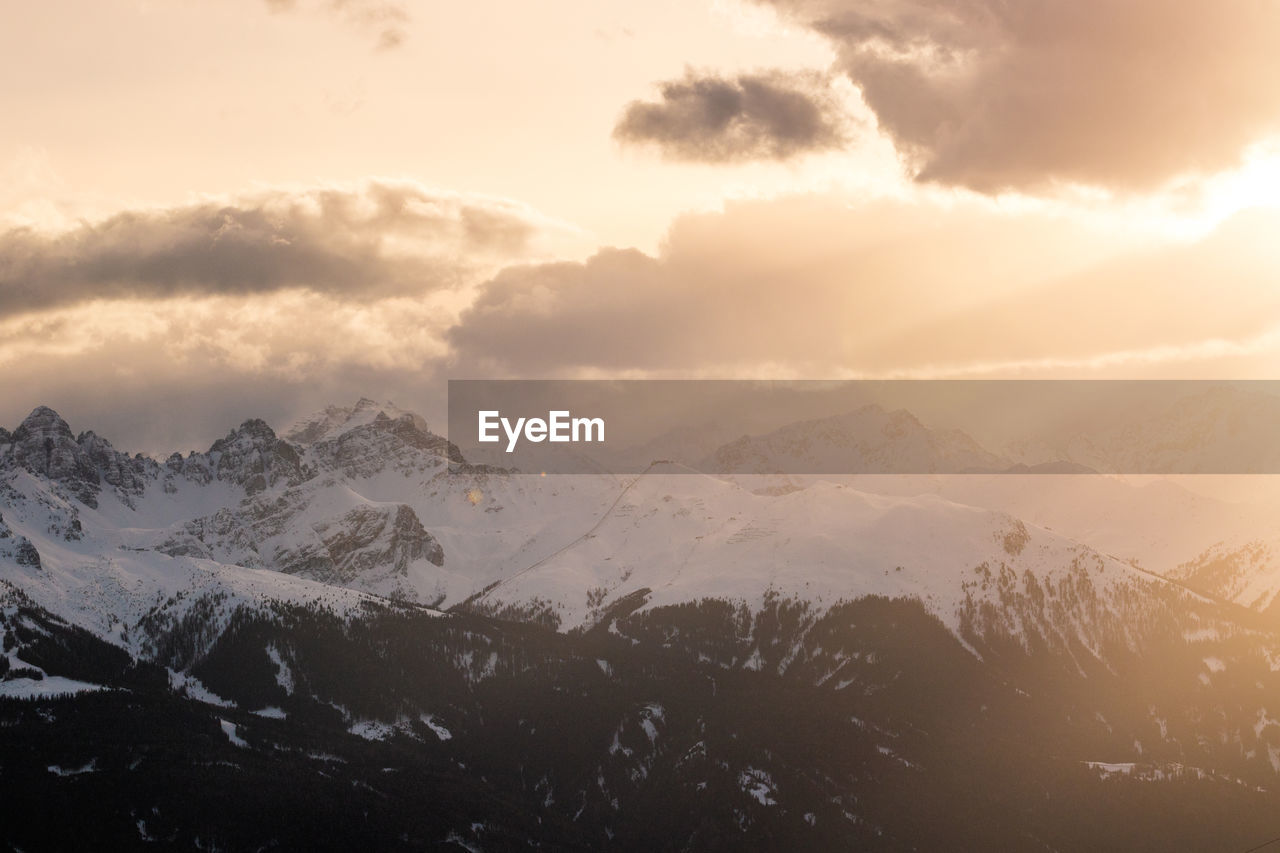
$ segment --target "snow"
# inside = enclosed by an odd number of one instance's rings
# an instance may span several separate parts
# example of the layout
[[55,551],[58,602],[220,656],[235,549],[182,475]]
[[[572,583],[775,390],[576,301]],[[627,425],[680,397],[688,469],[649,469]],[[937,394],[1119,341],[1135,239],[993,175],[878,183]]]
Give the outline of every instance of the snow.
[[423,723],[442,741],[450,740],[453,736],[451,732],[444,726],[436,721],[433,715],[425,714],[420,717]]
[[[321,606],[347,616],[385,595],[448,606],[497,583],[478,603],[495,609],[548,601],[563,630],[591,625],[616,601],[647,587],[646,609],[712,597],[738,601],[757,611],[770,600],[792,598],[810,602],[816,615],[837,602],[872,595],[916,598],[955,633],[967,595],[979,603],[997,601],[996,584],[979,584],[974,573],[980,565],[1049,583],[1065,579],[1073,563],[1086,562],[1101,605],[1120,607],[1154,585],[1191,596],[1124,561],[1171,571],[1216,541],[1241,564],[1228,594],[1252,604],[1280,590],[1280,539],[1241,550],[1244,533],[1273,517],[1274,498],[1238,505],[1170,483],[1131,483],[1120,477],[988,476],[708,477],[676,465],[661,465],[645,476],[565,475],[553,477],[449,470],[439,453],[400,442],[376,423],[380,412],[394,419],[410,414],[388,403],[362,400],[353,407],[330,407],[299,423],[292,433],[315,477],[293,487],[280,483],[247,500],[240,487],[217,479],[205,485],[159,468],[169,487],[152,478],[143,495],[124,501],[104,487],[96,510],[65,497],[55,484],[16,467],[0,472],[7,526],[34,543],[43,559],[40,571],[0,557],[0,579],[20,587],[36,604],[142,656],[150,650],[138,623],[147,616],[178,620],[199,604],[212,605],[215,634],[239,608],[259,608],[272,601]],[[357,509],[383,515],[409,508],[445,552],[442,567],[419,557],[401,570],[379,564],[340,579],[349,589],[275,571],[288,554],[327,548],[321,535]],[[221,510],[237,519],[228,534],[190,534],[187,523],[216,518]],[[286,649],[268,648],[282,690],[295,690]],[[1053,629],[1088,641],[1084,615],[1068,611]],[[167,555],[156,550],[177,538],[212,558]],[[82,523],[83,538],[70,542],[50,531],[74,515]],[[200,701],[229,705],[187,677],[174,682]],[[1187,628],[1189,641],[1218,638],[1219,626],[1208,622]],[[785,452],[802,448],[805,431],[788,431]],[[758,669],[764,657],[755,649],[742,666]],[[248,542],[248,518],[267,519]],[[380,538],[366,549],[374,555],[390,542]],[[942,448],[963,456],[972,450],[959,444]],[[1205,657],[1210,674],[1223,662]],[[346,457],[333,456],[340,437]],[[493,656],[479,675],[493,672]],[[893,451],[917,453],[916,444]]]
[[237,706],[231,701],[223,698],[214,693],[206,687],[195,677],[190,674],[168,670],[169,680],[171,689],[185,695],[189,698],[203,703],[226,708],[233,708]]
[[396,729],[394,725],[374,720],[358,720],[349,725],[348,732],[366,740],[379,741],[388,739],[395,733]]
[[[402,735],[413,738],[418,738],[410,719],[401,717],[392,723],[368,719],[357,719],[350,723],[348,732],[369,741],[385,741],[396,735]],[[450,739],[452,735],[446,728],[434,722],[430,715],[421,715],[419,719],[442,741]]]
[[[1100,776],[1104,779],[1114,776],[1125,776],[1147,782],[1186,779],[1202,780],[1210,778],[1214,778],[1239,784],[1244,784],[1241,779],[1218,772],[1208,771],[1202,768],[1174,762],[1163,764],[1145,764],[1129,762],[1084,761],[1083,764],[1099,772]],[[1280,749],[1275,749],[1272,759],[1273,767],[1280,761]]]
[[[481,599],[492,606],[542,600],[556,603],[562,630],[590,625],[599,609],[589,606],[584,591],[605,589],[605,604],[644,587],[650,590],[644,609],[712,597],[745,602],[753,610],[763,607],[767,596],[808,601],[819,611],[833,603],[871,595],[915,598],[958,634],[960,609],[967,594],[995,599],[996,587],[973,589],[973,571],[984,564],[996,571],[1007,564],[1019,580],[1029,572],[1042,582],[1064,577],[1074,562],[1096,563],[1098,570],[1091,578],[1104,596],[1128,597],[1131,591],[1160,580],[1051,531],[1025,526],[1026,542],[1019,553],[1011,553],[1003,542],[1017,522],[1005,513],[960,504],[932,495],[905,497],[875,495],[822,481],[780,496],[758,495],[731,483],[696,474],[656,473],[634,479],[614,508],[592,526],[593,536],[581,536],[508,578]],[[758,652],[744,662],[746,669],[762,664]]]
[[92,759],[85,764],[78,767],[71,768],[67,768],[57,765],[49,765],[47,768],[48,772],[61,777],[75,776],[97,771],[96,763],[96,759]]
[[[42,568],[34,570],[0,558],[0,579],[20,588],[36,605],[137,654],[146,654],[145,637],[136,627],[145,616],[164,613],[177,620],[200,601],[215,602],[216,617],[223,625],[238,607],[258,607],[270,601],[324,606],[343,614],[354,612],[372,596],[275,572],[189,557],[173,557],[150,550],[137,550],[138,543],[153,538],[162,521],[181,503],[175,499],[156,502],[165,512],[146,517],[150,503],[139,499],[137,509],[128,509],[112,491],[103,490],[97,510],[63,497],[53,483],[18,469],[2,476],[15,491],[4,511],[5,522],[16,534],[28,537],[40,552]],[[67,516],[75,512],[84,530],[80,539],[69,541],[50,532],[52,518]],[[224,498],[223,483],[208,486]]]
[[18,678],[0,682],[0,697],[19,699],[41,699],[110,689],[105,686],[58,676],[46,676],[42,679]]
[[777,804],[775,797],[777,792],[771,776],[765,771],[750,767],[739,774],[738,782],[743,791],[751,796],[762,806],[773,806]]
[[1264,729],[1272,725],[1280,725],[1280,721],[1269,716],[1266,708],[1260,708],[1258,714],[1258,718],[1253,727],[1255,738],[1260,738]]
[[641,720],[641,725],[651,744],[657,741],[658,735],[657,729],[650,718],[645,718]]
[[1133,773],[1136,763],[1128,762],[1115,763],[1092,761],[1086,761],[1085,764],[1093,769],[1101,771],[1104,778],[1108,776],[1117,774],[1122,775],[1129,775]]
[[268,656],[277,669],[276,682],[289,696],[293,695],[294,689],[294,680],[292,672],[288,664],[283,658],[274,644],[269,644],[266,649]]
[[620,739],[621,733],[621,729],[616,730],[608,750],[610,755],[617,755],[622,754],[629,757],[633,752],[629,749],[623,746]]
[[272,719],[278,719],[282,720],[287,718],[286,712],[275,706],[268,706],[261,709],[251,712],[260,717]]
[[445,843],[458,846],[470,853],[483,853],[483,848],[467,840],[456,831],[452,831],[445,837]]
[[362,397],[353,408],[331,405],[320,411],[299,419],[281,432],[281,437],[302,444],[314,444],[355,428],[373,423],[380,413],[394,420],[406,415],[417,418],[421,429],[428,426],[420,417],[389,402],[381,403]]
[[240,736],[237,725],[220,717],[219,722],[221,729],[230,742],[235,746],[242,748],[249,748],[250,744]]
[[656,743],[659,733],[655,720],[660,723],[665,721],[665,709],[660,703],[652,702],[645,705],[641,711],[640,724],[651,745]]

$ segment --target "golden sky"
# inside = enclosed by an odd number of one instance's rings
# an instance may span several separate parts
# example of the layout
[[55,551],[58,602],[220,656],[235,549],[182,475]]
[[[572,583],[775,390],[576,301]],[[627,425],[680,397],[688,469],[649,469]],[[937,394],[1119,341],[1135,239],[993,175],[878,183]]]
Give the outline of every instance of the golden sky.
[[0,39],[0,369],[0,423],[11,426],[36,404],[52,404],[81,427],[135,435],[145,447],[204,442],[250,414],[279,422],[301,411],[364,394],[435,412],[446,376],[1006,376],[1278,378],[1280,347],[1280,3],[1275,0],[1051,0],[1017,5],[995,0],[728,0],[433,3],[399,0],[52,0],[7,8]]

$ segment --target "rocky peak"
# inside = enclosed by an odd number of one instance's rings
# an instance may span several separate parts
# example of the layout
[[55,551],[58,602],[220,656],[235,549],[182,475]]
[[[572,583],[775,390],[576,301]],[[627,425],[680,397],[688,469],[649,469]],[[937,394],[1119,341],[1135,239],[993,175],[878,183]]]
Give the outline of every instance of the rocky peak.
[[102,482],[115,488],[123,499],[142,493],[145,485],[145,475],[149,461],[141,456],[134,458],[116,451],[108,441],[90,430],[75,437],[66,421],[54,410],[45,405],[35,409],[10,436],[11,443],[5,455],[15,464],[61,485],[73,496],[89,506],[96,508]]
[[[914,414],[904,409],[897,409],[887,413],[888,428],[904,431],[925,431],[925,427]],[[869,414],[873,416],[886,416],[884,410],[877,406],[866,406],[856,414]]]
[[428,427],[426,420],[417,415],[406,411],[389,402],[380,403],[363,396],[352,406],[329,405],[322,410],[299,420],[281,433],[285,439],[298,446],[309,447],[322,441],[332,439],[353,429],[374,423],[397,420],[409,415],[420,430],[426,431]]
[[23,421],[14,433],[15,440],[25,443],[36,441],[43,443],[46,439],[56,443],[65,442],[74,445],[74,436],[67,422],[52,408],[45,406],[37,406]]
[[237,449],[250,446],[260,448],[273,444],[277,439],[275,432],[264,420],[252,418],[245,421],[237,428],[230,431],[226,437],[216,440],[210,448],[209,453],[233,452]]
[[985,450],[966,433],[954,429],[932,430],[906,409],[887,411],[878,405],[868,405],[850,412],[792,423],[763,435],[745,436],[722,446],[696,467],[706,471],[743,474],[816,473],[944,473],[1004,469],[1008,461]]
[[252,495],[280,482],[295,484],[305,479],[301,459],[296,449],[287,442],[278,438],[270,426],[260,419],[248,419],[222,439],[215,441],[206,455],[212,475],[218,479],[235,483],[244,487],[247,493]]
[[405,575],[411,562],[422,559],[438,566],[443,565],[444,553],[438,541],[424,528],[415,512],[409,506],[401,504],[394,507],[361,506],[353,509],[339,519],[316,525],[314,529],[324,545],[333,567],[324,573],[326,581],[348,583],[365,573],[376,570],[389,571],[396,575]]
[[109,441],[90,431],[86,431],[77,438],[76,442],[87,458],[91,466],[98,471],[103,482],[120,489],[127,494],[141,494],[145,486],[144,470],[148,460],[140,456],[131,459],[128,455],[116,451]]
[[457,447],[444,438],[429,431],[421,418],[411,413],[403,413],[393,418],[382,410],[373,420],[354,426],[312,446],[312,452],[322,464],[340,471],[351,477],[372,476],[384,470],[425,471],[438,468],[448,462],[462,462],[462,457]]
[[87,505],[96,507],[100,480],[96,467],[77,442],[67,422],[54,410],[46,406],[38,406],[13,433],[11,453],[15,463],[33,473],[63,484],[76,497]]
[[451,442],[425,428],[425,422],[411,414],[406,414],[394,419],[387,418],[385,422],[379,424],[381,429],[395,436],[404,442],[419,449],[447,456],[451,461],[460,463],[464,461],[459,449]]

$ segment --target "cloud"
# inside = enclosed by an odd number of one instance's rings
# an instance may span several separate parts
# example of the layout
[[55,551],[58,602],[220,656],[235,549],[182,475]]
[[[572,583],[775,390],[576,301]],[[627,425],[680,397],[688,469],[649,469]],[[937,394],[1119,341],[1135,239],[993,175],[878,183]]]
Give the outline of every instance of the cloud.
[[[327,0],[321,7],[355,27],[374,34],[377,48],[381,50],[393,49],[401,45],[407,38],[411,17],[403,4],[394,0]],[[295,10],[298,6],[297,0],[264,0],[271,12],[287,12]]]
[[0,396],[0,425],[11,429],[37,404],[51,405],[79,429],[94,429],[129,450],[163,453],[207,448],[209,442],[246,417],[261,417],[278,426],[329,403],[355,400],[361,396],[394,400],[439,422],[443,416],[444,387],[438,369],[447,355],[442,333],[456,314],[445,293],[426,298],[395,297],[361,305],[309,292],[294,291],[262,295],[185,297],[153,302],[109,302],[55,309],[32,317],[0,321],[0,375],[5,375],[5,394]]
[[484,287],[447,335],[459,376],[748,376],[783,377],[963,375],[1136,368],[1186,373],[1196,359],[1246,358],[1229,343],[1262,339],[1280,325],[1279,258],[1266,236],[1280,228],[1280,213],[1255,213],[1235,218],[1201,241],[1185,245],[1103,233],[1104,226],[1033,211],[1007,212],[977,201],[938,204],[886,201],[848,206],[815,198],[742,203],[717,213],[677,221],[662,251],[653,256],[630,250],[605,249],[583,263],[542,264],[505,269]]
[[1064,272],[986,303],[963,308],[939,318],[926,318],[902,335],[897,345],[906,352],[930,353],[927,359],[916,359],[921,366],[945,366],[949,373],[977,373],[1023,366],[1029,369],[1078,366],[1153,365],[1242,357],[1274,345],[1276,328],[1280,328],[1280,291],[1274,285],[1280,273],[1280,256],[1271,237],[1280,229],[1280,209],[1253,209],[1234,215],[1198,241],[1131,252],[1075,272]]
[[[874,371],[915,364],[969,331],[955,328],[937,345],[913,352],[895,344],[918,327],[1096,262],[1117,250],[1118,241],[1096,228],[1049,214],[1003,213],[980,201],[950,205],[886,200],[849,205],[831,196],[734,203],[725,212],[683,217],[674,224],[662,249],[655,257],[633,250],[605,249],[584,262],[533,265],[507,268],[485,286],[448,335],[460,371],[472,375],[606,375],[653,371],[689,375],[707,371],[737,374],[775,365],[800,375],[821,376],[848,369]],[[996,330],[996,342],[1011,337]]]
[[[265,274],[253,287],[212,279],[203,263],[199,286],[132,288],[109,292],[84,288],[26,314],[0,312],[0,374],[6,377],[0,408],[0,424],[14,425],[37,404],[53,405],[79,428],[93,428],[133,449],[161,451],[205,446],[239,420],[254,414],[277,423],[334,401],[387,397],[437,419],[446,377],[585,375],[768,375],[774,369],[800,376],[824,376],[844,367],[881,370],[905,363],[894,343],[918,324],[979,304],[993,294],[1044,274],[1047,263],[1084,265],[1112,246],[1107,237],[1049,217],[1010,217],[978,203],[952,208],[888,201],[850,205],[841,197],[802,197],[734,204],[724,212],[684,217],[674,225],[660,253],[606,248],[587,261],[510,265],[463,289],[437,288],[279,286],[304,276]],[[420,243],[488,247],[498,266],[512,243],[524,245],[524,229],[507,236],[505,208],[418,204],[412,216],[395,205],[375,203],[376,193],[343,194],[329,207],[296,192],[266,210],[307,211],[279,218],[308,224],[288,230],[289,238],[366,261],[359,280],[369,283],[407,257],[420,269],[423,257],[447,257],[443,248],[429,253]],[[132,239],[107,244],[128,247],[127,258],[156,257],[154,231],[145,228]],[[346,251],[375,233],[383,235],[374,252]],[[97,236],[72,239],[72,246],[98,246]],[[927,350],[905,356],[908,365],[930,356]],[[58,251],[59,269],[76,267]],[[92,260],[99,251],[71,253]]]
[[1220,3],[1214,0],[1039,0],[1035,2],[922,0],[761,0],[829,38],[838,52],[838,67],[860,88],[863,98],[921,180],[991,192],[1007,189],[1037,190],[1062,181],[1125,190],[1147,190],[1183,174],[1216,172],[1235,165],[1248,146],[1280,130],[1280,50],[1280,5],[1267,2]]
[[[139,451],[200,448],[244,417],[258,414],[278,424],[328,403],[367,397],[392,400],[440,420],[445,377],[731,377],[776,378],[974,376],[1271,377],[1280,347],[1280,254],[1269,236],[1280,230],[1280,211],[1259,211],[1235,217],[1201,240],[1182,244],[1123,232],[1107,222],[1063,215],[1044,205],[1000,204],[975,197],[926,192],[911,200],[858,201],[835,195],[745,201],[677,220],[657,253],[608,247],[582,262],[526,263],[506,267],[463,289],[333,291],[301,286],[265,289],[208,288],[67,302],[0,319],[0,425],[13,426],[38,403],[53,405],[79,428],[95,428]],[[396,228],[401,219],[358,195],[360,215],[309,213],[305,221],[391,223],[381,255],[419,256],[409,237],[429,242],[436,229]],[[451,216],[450,246],[473,230],[475,245],[506,245],[486,218]]]
[[300,288],[352,299],[453,288],[499,264],[526,256],[542,231],[555,227],[526,207],[500,200],[434,192],[410,183],[371,182],[358,189],[271,190],[221,201],[205,201],[176,207],[125,211],[54,235],[23,227],[0,233],[0,317],[94,299],[159,298],[198,294],[246,294]]
[[655,145],[671,159],[716,163],[752,160],[785,160],[805,153],[842,148],[848,141],[848,119],[829,81],[819,74],[773,70],[727,77],[687,70],[683,78],[659,83],[660,98],[657,102],[633,101],[625,109],[614,129],[614,137],[623,142]]
[[[1019,204],[1016,210],[975,199],[849,202],[833,195],[736,202],[722,211],[677,219],[658,253],[606,248],[585,261],[507,266],[476,287],[361,296],[302,287],[252,291],[202,289],[176,294],[75,302],[0,319],[0,425],[14,426],[35,404],[51,404],[81,428],[95,428],[134,451],[201,448],[244,417],[262,416],[278,424],[325,404],[366,396],[392,400],[440,420],[445,377],[737,377],[770,378],[977,376],[1270,377],[1280,345],[1280,256],[1267,236],[1280,229],[1280,212],[1240,215],[1197,243],[1135,246],[1133,234]],[[493,230],[482,221],[471,227],[486,236]]]

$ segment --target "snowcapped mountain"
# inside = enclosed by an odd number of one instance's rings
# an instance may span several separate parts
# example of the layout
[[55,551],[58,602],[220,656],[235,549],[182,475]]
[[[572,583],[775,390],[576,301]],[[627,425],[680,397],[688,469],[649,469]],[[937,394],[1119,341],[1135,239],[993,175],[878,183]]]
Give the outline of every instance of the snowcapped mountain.
[[141,458],[132,459],[115,451],[109,442],[88,431],[75,438],[68,424],[52,409],[42,406],[35,409],[12,434],[0,431],[0,452],[18,466],[62,484],[66,491],[88,507],[96,507],[98,495],[104,484],[115,489],[118,496],[124,500],[141,493],[146,476],[154,470],[154,463]]
[[522,613],[565,629],[588,628],[619,605],[636,605],[635,591],[645,590],[642,610],[712,599],[743,603],[754,614],[775,599],[801,603],[817,617],[839,603],[873,596],[914,598],[959,637],[976,627],[1022,637],[1037,636],[1056,648],[1085,648],[1102,657],[1104,644],[1126,634],[1125,621],[1144,619],[1177,599],[1192,606],[1204,600],[1169,581],[1051,531],[1028,524],[1007,513],[966,505],[935,495],[884,496],[825,481],[778,496],[757,494],[709,476],[656,472],[633,480],[604,516],[579,538],[483,592],[470,605],[499,614]]
[[285,490],[306,476],[297,453],[260,421],[248,421],[202,454],[174,455],[163,465],[143,456],[128,457],[90,431],[74,437],[67,423],[49,408],[38,407],[0,446],[0,556],[0,581],[22,591],[34,604],[141,654],[154,647],[166,630],[198,613],[211,641],[237,610],[277,601],[328,606],[349,613],[373,598],[356,591],[277,572],[262,572],[231,560],[215,561],[207,553],[158,550],[146,544],[163,525],[195,523],[202,513],[232,513],[240,503],[271,489]]
[[[6,579],[32,592],[38,603],[104,635],[136,628],[157,599],[187,601],[221,596],[234,604],[265,596],[357,606],[360,592],[436,607],[457,606],[574,629],[588,628],[622,605],[652,609],[710,598],[745,603],[754,613],[776,598],[804,602],[816,612],[870,595],[917,598],[954,633],[993,620],[1016,633],[1053,637],[1056,644],[1100,648],[1091,616],[1166,606],[1165,596],[1190,594],[1148,571],[1204,550],[1200,539],[1125,550],[1121,536],[1151,532],[1130,513],[1116,528],[1080,516],[1111,489],[1109,517],[1137,493],[1104,478],[1047,478],[1050,483],[1090,483],[1083,492],[1038,501],[1007,487],[1020,477],[917,477],[929,487],[903,488],[912,478],[856,477],[773,490],[751,489],[752,475],[718,479],[662,464],[641,477],[579,475],[545,478],[468,465],[451,444],[411,412],[363,399],[352,407],[331,407],[294,425],[282,439],[264,421],[248,420],[202,453],[170,456],[164,463],[119,453],[92,432],[79,435],[47,407],[35,410],[0,448],[7,528]],[[961,432],[929,430],[908,413],[869,406],[848,415],[805,422],[720,447],[713,464],[754,473],[828,462],[831,453],[857,453],[867,467],[951,472],[1004,465]]]
[[[1058,533],[1118,559],[1161,574],[1174,574],[1178,566],[1216,543],[1239,536],[1254,537],[1271,524],[1273,502],[1263,495],[1243,501],[1212,493],[1194,478],[1179,480],[1122,477],[1110,475],[1063,476],[1047,474],[992,475],[869,475],[828,479],[862,492],[907,497],[932,495],[962,504],[1008,513],[1026,522]],[[817,478],[791,478],[794,484],[804,484]]]
[[[21,471],[10,472],[2,486],[4,527],[0,532],[0,550],[11,540],[17,543],[13,559],[0,562],[0,582],[19,590],[37,606],[140,654],[151,652],[168,629],[197,614],[212,641],[237,610],[273,601],[324,605],[345,613],[357,610],[370,596],[274,572],[270,573],[188,556],[171,556],[129,545],[133,530],[117,526],[111,508],[133,512],[121,501],[104,511],[68,497],[61,485]],[[28,546],[29,558],[23,559],[24,546]]]
[[319,412],[304,417],[285,429],[283,436],[285,440],[298,445],[311,445],[342,434],[354,428],[371,424],[381,415],[396,421],[408,416],[415,429],[423,433],[429,432],[427,421],[417,414],[403,410],[388,402],[380,404],[368,398],[361,398],[354,406],[348,407],[329,405]]
[[906,410],[887,411],[876,405],[868,405],[849,413],[794,423],[760,436],[745,436],[722,446],[695,467],[705,471],[727,474],[834,473],[948,473],[1001,470],[1011,463],[983,449],[975,440],[959,430],[931,430]]
[[1246,387],[1188,385],[1184,393],[1180,384],[1173,382],[1170,390],[1156,382],[1135,391],[1143,396],[1121,402],[1106,399],[1057,426],[1045,425],[1034,435],[1023,437],[1003,448],[1003,453],[1019,462],[1033,464],[1047,460],[1066,460],[1101,472],[1208,474],[1280,474],[1280,447],[1276,428],[1280,423],[1280,395]]
[[[1186,804],[1212,795],[1232,819],[1192,850],[1254,837],[1279,798],[1280,637],[1257,612],[1273,601],[1270,548],[1212,550],[1264,529],[1269,503],[1234,503],[1167,482],[1132,484],[1114,476],[859,475],[830,480],[751,473],[716,478],[665,462],[641,476],[534,476],[471,464],[413,413],[364,400],[307,417],[283,434],[250,419],[204,450],[160,461],[121,453],[42,407],[0,440],[0,797],[38,816],[38,793],[56,785],[116,847],[154,838],[206,843],[226,827],[221,807],[299,814],[292,787],[325,804],[331,823],[287,822],[221,846],[352,846],[375,835],[380,848],[562,846],[655,849],[677,832],[695,848],[754,836],[793,849],[1018,849],[1031,836],[1063,849],[1167,849],[1167,837],[1148,843],[1120,818],[1101,828],[1040,819],[1046,801],[1193,816]],[[850,418],[780,430],[735,459],[823,459],[822,441],[856,441],[873,465],[909,462],[941,473],[1003,463],[962,436],[927,430],[905,413],[863,410]],[[15,837],[81,843],[63,826],[33,816]],[[181,797],[157,790],[153,778],[185,778]],[[1199,825],[1188,818],[1176,827],[1184,841]],[[974,800],[973,773],[990,781]]]

